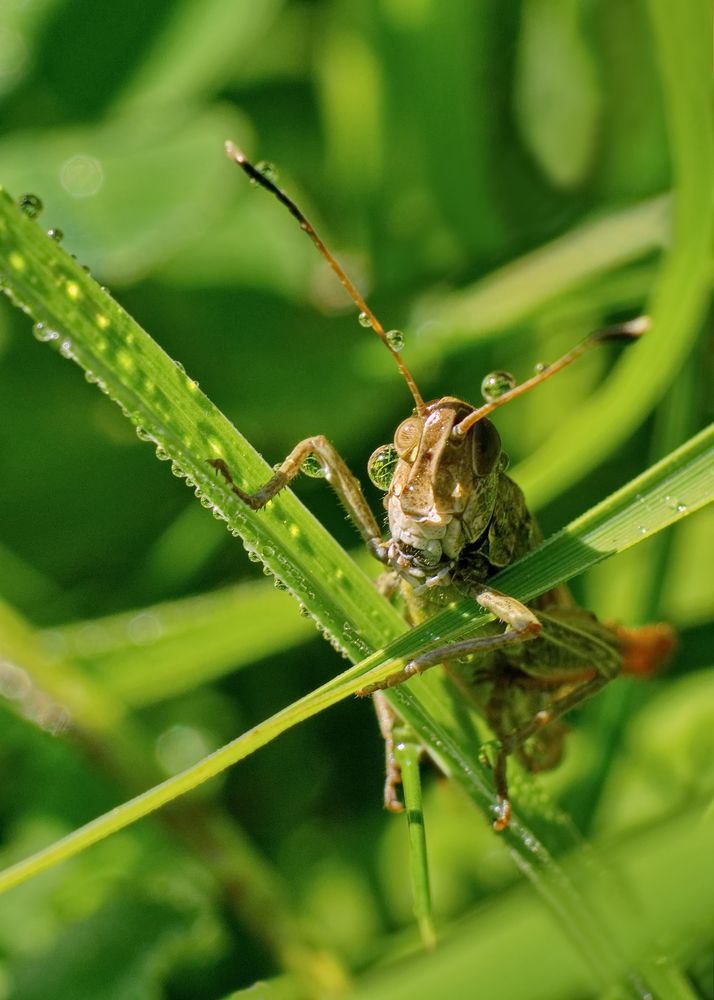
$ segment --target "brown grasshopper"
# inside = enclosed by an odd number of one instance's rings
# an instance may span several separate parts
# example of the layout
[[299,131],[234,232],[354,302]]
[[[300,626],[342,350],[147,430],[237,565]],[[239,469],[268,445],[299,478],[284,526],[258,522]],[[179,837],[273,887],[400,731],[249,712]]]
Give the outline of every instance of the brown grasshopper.
[[493,765],[497,795],[494,828],[503,831],[511,818],[505,762],[513,753],[530,772],[552,768],[559,762],[566,728],[560,718],[622,671],[646,673],[655,669],[673,649],[673,633],[666,624],[629,629],[599,622],[593,614],[577,606],[563,585],[527,605],[490,587],[489,581],[497,572],[535,547],[541,538],[519,487],[505,474],[508,463],[498,433],[488,416],[497,408],[532,389],[595,346],[608,340],[636,340],[649,326],[645,316],[594,333],[555,362],[519,385],[507,372],[491,373],[481,385],[486,402],[478,407],[449,395],[426,404],[400,354],[401,335],[386,331],[299,208],[264,171],[252,165],[238,148],[228,141],[225,152],[257,183],[272,193],[288,209],[325,258],[360,311],[360,323],[373,329],[391,353],[414,399],[414,411],[397,427],[393,443],[376,449],[368,463],[371,480],[387,493],[383,502],[388,514],[389,537],[386,541],[358,483],[332,444],[322,435],[300,441],[264,485],[252,494],[239,489],[222,459],[210,460],[240,499],[254,510],[262,508],[302,470],[317,466],[338,495],[372,554],[388,568],[379,585],[388,597],[400,588],[410,625],[420,623],[455,598],[468,596],[496,617],[478,636],[450,643],[419,655],[389,678],[360,692],[373,695],[387,751],[386,806],[396,812],[402,809],[397,793],[400,775],[393,756],[392,729],[396,716],[380,692],[440,664],[482,715],[497,738],[499,748]]

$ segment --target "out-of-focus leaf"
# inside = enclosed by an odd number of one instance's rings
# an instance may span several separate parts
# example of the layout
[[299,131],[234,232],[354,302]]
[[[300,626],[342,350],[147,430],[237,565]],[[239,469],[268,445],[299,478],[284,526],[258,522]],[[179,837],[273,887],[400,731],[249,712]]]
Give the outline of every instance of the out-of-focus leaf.
[[[431,956],[413,956],[410,961],[364,978],[355,996],[372,1000],[424,1000],[439,995],[462,997],[474,995],[475,983],[480,994],[499,1000],[527,996],[533,1000],[592,995],[596,989],[591,973],[572,951],[563,948],[559,930],[530,889],[520,888],[504,895],[496,904],[484,908],[457,927]],[[626,843],[607,848],[608,861],[622,874],[620,909],[609,882],[599,887],[602,897],[609,895],[608,910],[619,947],[610,954],[612,965],[624,980],[651,950],[651,941],[664,934],[673,950],[685,957],[710,943],[711,896],[714,891],[714,864],[710,843],[714,833],[712,817],[702,821],[701,810],[683,810],[675,816],[652,827],[646,826]],[[657,985],[653,995],[681,1000],[695,1000],[691,990],[665,963],[648,971]],[[569,873],[579,881],[589,881],[596,892],[598,875],[582,856],[574,860]],[[636,900],[638,919],[631,921],[625,900]],[[544,956],[558,955],[558,961],[545,961]],[[671,928],[679,928],[673,942]]]
[[193,689],[272,653],[286,650],[315,636],[314,626],[300,617],[288,596],[277,591],[269,582],[243,584],[221,592],[145,608],[105,619],[79,623],[49,634],[47,644],[88,667],[106,689],[122,701],[135,706],[147,705]]
[[115,898],[89,917],[67,928],[46,952],[30,956],[27,961],[15,964],[10,973],[14,981],[13,1000],[46,1000],[50,997],[60,1000],[156,1000],[158,988],[170,969],[180,963],[189,942],[195,915],[167,902],[145,896]]
[[527,0],[523,5],[514,85],[516,116],[522,134],[532,154],[553,183],[563,187],[574,186],[582,181],[590,168],[596,147],[602,108],[602,95],[596,67],[583,24],[586,5],[580,0]]
[[68,127],[61,130],[17,133],[0,140],[0,161],[3,167],[3,182],[21,192],[42,192],[44,225],[61,229],[74,253],[112,285],[135,282],[202,235],[240,193],[221,149],[227,135],[245,133],[245,126],[235,111],[220,107],[193,118],[182,109],[141,116],[129,115],[92,127]]
[[668,241],[670,206],[665,196],[583,222],[569,232],[497,270],[462,290],[430,296],[417,305],[413,321],[418,330],[410,341],[410,348],[418,364],[427,364],[442,354],[474,340],[486,339],[530,318],[537,311],[565,294],[579,290],[584,284],[607,275],[623,265],[642,258],[662,248]]
[[270,43],[269,30],[283,5],[283,0],[263,0],[257,4],[236,4],[231,0],[204,0],[199,4],[186,0],[172,5],[170,18],[141,65],[116,98],[116,107],[122,111],[142,109],[148,106],[167,107],[200,100],[240,73],[243,64],[250,63],[253,49]]

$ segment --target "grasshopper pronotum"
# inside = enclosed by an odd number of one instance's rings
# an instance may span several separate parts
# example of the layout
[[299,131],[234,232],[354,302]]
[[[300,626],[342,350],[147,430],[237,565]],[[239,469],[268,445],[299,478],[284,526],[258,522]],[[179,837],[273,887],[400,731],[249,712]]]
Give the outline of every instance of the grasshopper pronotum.
[[565,587],[560,586],[527,605],[492,588],[488,582],[498,571],[533,548],[541,538],[520,489],[506,474],[507,460],[488,414],[552,376],[591,348],[607,340],[635,340],[648,329],[646,316],[595,332],[555,362],[519,385],[506,373],[491,373],[481,385],[486,402],[478,407],[450,395],[425,403],[400,354],[401,336],[386,331],[297,205],[266,174],[252,165],[235,145],[228,141],[225,152],[258,184],[267,189],[288,209],[325,258],[360,311],[360,322],[375,332],[393,356],[414,400],[414,410],[396,429],[393,443],[374,450],[367,467],[371,480],[387,493],[383,502],[388,513],[389,537],[386,541],[355,477],[332,445],[323,435],[299,441],[266,484],[250,495],[237,486],[222,459],[209,460],[241,500],[257,511],[285,487],[308,462],[316,463],[344,505],[372,555],[388,567],[379,584],[388,596],[400,588],[410,625],[423,621],[455,596],[470,596],[497,619],[477,636],[432,649],[409,662],[402,670],[360,693],[373,695],[387,750],[386,806],[395,811],[402,809],[397,793],[399,774],[392,751],[393,712],[379,689],[402,683],[435,665],[444,665],[454,682],[485,718],[500,744],[493,767],[497,794],[494,828],[503,831],[511,818],[505,762],[514,753],[531,772],[551,768],[559,762],[565,728],[559,717],[601,688],[622,670],[643,673],[655,669],[673,649],[673,634],[667,624],[628,629],[599,622],[593,614],[577,606]]

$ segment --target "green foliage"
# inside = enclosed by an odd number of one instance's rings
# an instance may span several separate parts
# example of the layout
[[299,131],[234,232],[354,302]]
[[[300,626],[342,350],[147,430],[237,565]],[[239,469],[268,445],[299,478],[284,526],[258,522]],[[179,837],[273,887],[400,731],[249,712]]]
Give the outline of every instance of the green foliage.
[[[143,8],[55,0],[7,7],[0,33],[0,182],[15,196],[34,191],[46,204],[40,223],[65,231],[61,247],[1,195],[0,284],[40,327],[35,332],[121,404],[129,420],[28,335],[28,318],[0,304],[0,439],[3,468],[0,543],[0,687],[4,888],[73,855],[0,899],[0,996],[225,997],[256,983],[249,995],[299,997],[342,993],[426,995],[550,996],[601,995],[617,980],[624,995],[690,996],[706,983],[711,885],[702,812],[712,793],[710,510],[690,515],[713,495],[700,333],[710,283],[712,140],[708,98],[710,15],[703,4],[469,3],[297,4],[166,3]],[[578,595],[598,613],[632,623],[669,617],[680,631],[680,650],[669,674],[646,683],[620,679],[577,714],[564,766],[538,780],[516,782],[517,822],[498,839],[468,801],[488,813],[492,793],[473,720],[435,671],[392,696],[452,784],[423,777],[439,950],[386,969],[414,942],[407,880],[409,847],[401,821],[379,813],[380,751],[365,704],[352,702],[321,712],[432,639],[479,626],[467,603],[410,633],[343,548],[355,544],[323,482],[295,482],[317,519],[287,493],[258,515],[245,511],[205,462],[219,454],[245,483],[260,484],[270,469],[230,422],[274,462],[307,433],[327,433],[357,473],[408,406],[381,347],[370,342],[291,219],[245,183],[221,155],[227,137],[278,163],[288,186],[355,273],[379,316],[406,331],[406,352],[426,396],[449,392],[473,399],[484,371],[511,367],[519,376],[602,323],[649,309],[654,332],[620,357],[603,351],[497,415],[500,434],[547,533],[571,525],[501,577],[500,587],[525,598],[579,573]],[[148,439],[356,663],[346,674],[290,598],[264,581],[228,534],[155,463],[138,438]],[[225,768],[311,715],[313,720],[227,773]],[[582,848],[576,826],[603,845],[596,858]],[[148,824],[127,825],[190,788]],[[125,309],[88,277],[71,253],[111,288]]]

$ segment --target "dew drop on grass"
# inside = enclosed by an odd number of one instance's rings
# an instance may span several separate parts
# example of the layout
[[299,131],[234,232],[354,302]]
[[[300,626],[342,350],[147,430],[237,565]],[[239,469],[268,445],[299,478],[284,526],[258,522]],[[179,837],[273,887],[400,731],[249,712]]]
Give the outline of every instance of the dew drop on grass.
[[368,328],[372,326],[371,320],[369,316],[366,312],[363,311],[359,313],[358,321],[362,327]]
[[638,529],[641,536],[647,534],[647,527],[640,525]]
[[63,231],[59,228],[54,227],[47,230],[47,235],[53,240],[58,243],[60,243],[64,237]]
[[400,352],[404,347],[405,341],[404,334],[399,330],[394,329],[386,332],[386,339],[391,349],[396,352]]
[[20,208],[29,218],[34,219],[39,216],[43,209],[43,205],[42,201],[38,196],[31,193],[27,193],[18,198],[18,204]]
[[499,398],[511,389],[516,385],[516,379],[511,373],[503,371],[495,371],[486,375],[482,381],[481,386],[481,393],[486,402],[491,402]]
[[33,335],[39,342],[46,343],[52,342],[59,339],[59,333],[42,322],[38,322],[34,324],[32,329]]

